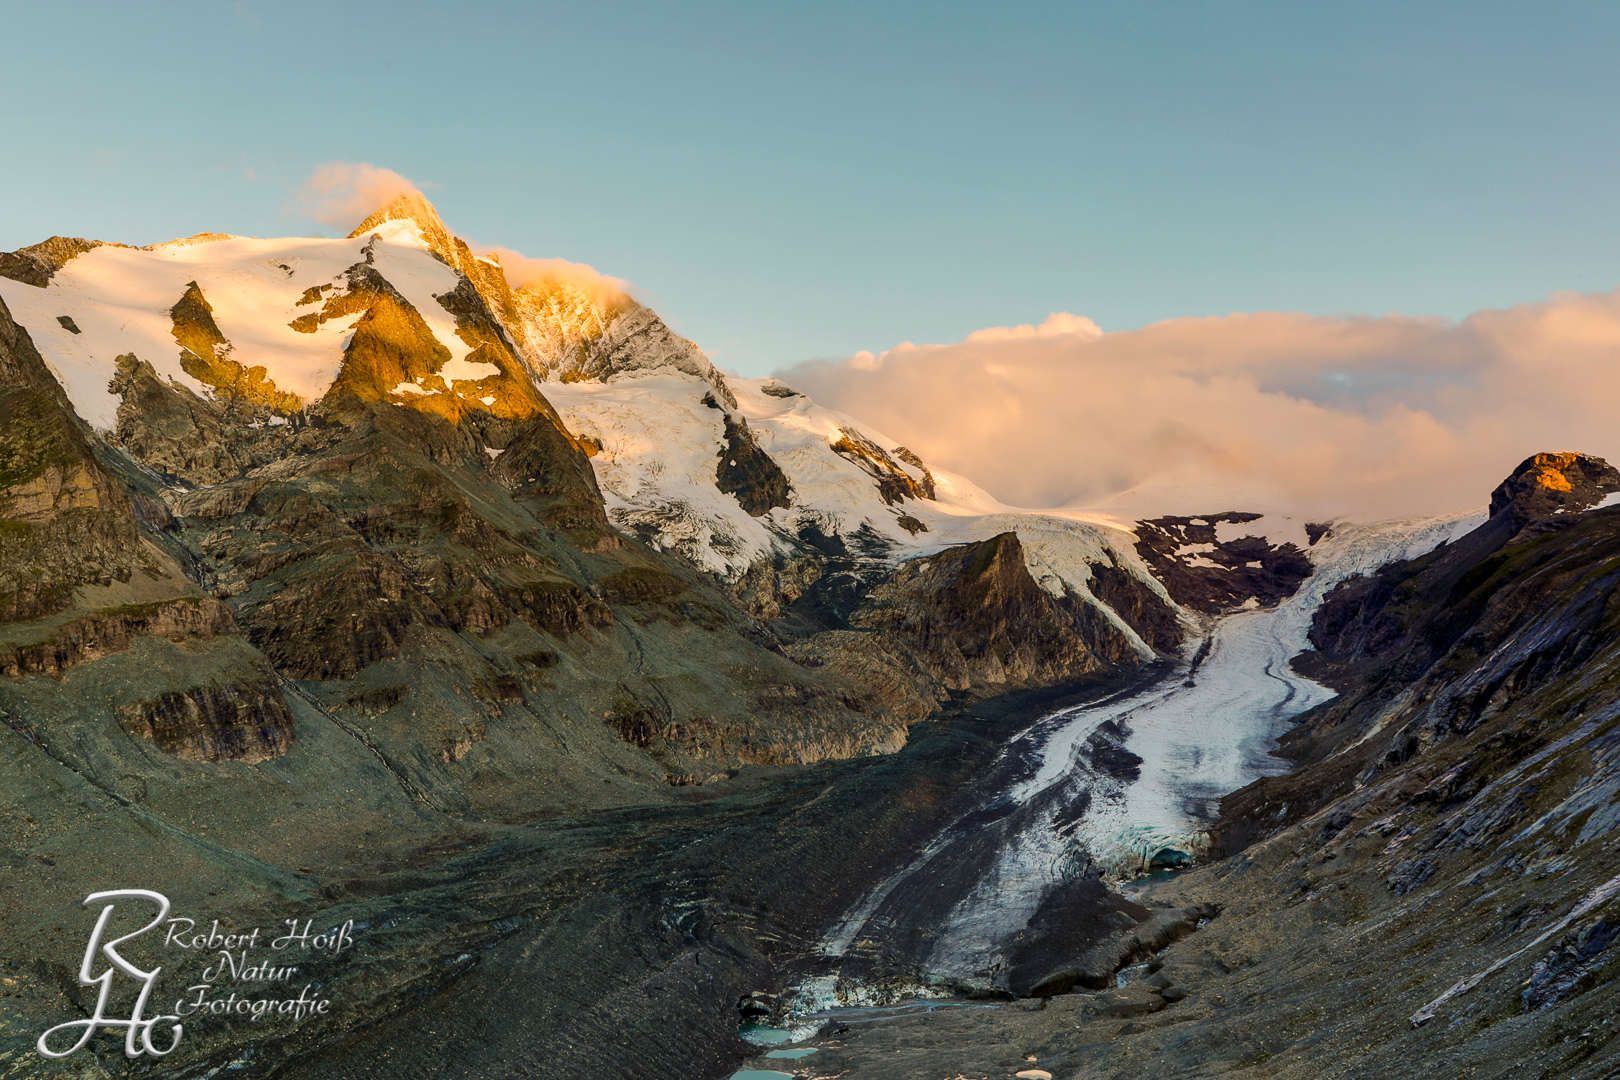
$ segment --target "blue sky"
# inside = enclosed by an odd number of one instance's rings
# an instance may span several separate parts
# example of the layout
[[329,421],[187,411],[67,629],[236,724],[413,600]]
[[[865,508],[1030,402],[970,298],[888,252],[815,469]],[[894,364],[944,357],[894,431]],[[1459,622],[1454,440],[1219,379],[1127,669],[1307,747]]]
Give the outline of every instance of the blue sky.
[[1620,4],[691,4],[687,5],[242,3],[10,5],[0,147],[0,250],[61,233],[145,244],[205,230],[265,235],[320,231],[289,209],[305,176],[325,161],[373,162],[422,183],[452,229],[470,240],[589,263],[622,279],[726,367],[754,375],[802,359],[884,349],[900,341],[952,342],[981,327],[1039,322],[1054,309],[1090,316],[1106,330],[1132,329],[1167,317],[1265,310],[1461,315],[1569,290],[1612,290],[1620,275]]

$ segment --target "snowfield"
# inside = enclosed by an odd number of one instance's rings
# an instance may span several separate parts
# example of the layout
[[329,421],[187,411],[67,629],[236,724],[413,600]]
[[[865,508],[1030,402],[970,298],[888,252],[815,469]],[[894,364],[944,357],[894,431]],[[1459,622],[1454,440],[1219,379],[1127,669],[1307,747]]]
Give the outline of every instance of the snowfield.
[[[792,486],[792,506],[755,518],[715,486],[716,467],[725,441],[725,414],[703,402],[713,389],[705,379],[678,372],[619,374],[604,382],[545,383],[541,388],[574,433],[601,442],[603,449],[592,461],[612,519],[627,531],[656,528],[659,542],[724,580],[736,581],[755,563],[782,549],[808,524],[826,535],[850,536],[867,526],[891,546],[891,559],[910,559],[1014,530],[1021,536],[1032,575],[1053,596],[1072,590],[1090,599],[1091,562],[1119,562],[1170,603],[1162,586],[1136,554],[1132,530],[1113,516],[1085,510],[1033,511],[1004,505],[962,476],[931,470],[937,499],[885,504],[868,472],[830,447],[850,430],[892,452],[898,445],[886,436],[803,395],[776,396],[765,389],[784,389],[775,379],[726,379],[756,440],[783,471]],[[1099,603],[1097,608],[1124,633],[1145,659],[1154,652],[1113,610]],[[915,535],[899,522],[904,514],[927,528]],[[901,462],[907,473],[921,480],[922,472]]]

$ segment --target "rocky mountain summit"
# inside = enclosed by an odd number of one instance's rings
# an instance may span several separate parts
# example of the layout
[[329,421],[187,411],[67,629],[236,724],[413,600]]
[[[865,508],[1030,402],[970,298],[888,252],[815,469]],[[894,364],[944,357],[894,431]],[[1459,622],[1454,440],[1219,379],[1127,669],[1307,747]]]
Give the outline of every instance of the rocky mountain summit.
[[1601,459],[1585,454],[1564,452],[1536,454],[1522,462],[1507,479],[1492,492],[1489,513],[1493,518],[1508,511],[1521,530],[1535,521],[1566,513],[1578,513],[1598,505],[1608,496],[1620,491],[1620,471]]

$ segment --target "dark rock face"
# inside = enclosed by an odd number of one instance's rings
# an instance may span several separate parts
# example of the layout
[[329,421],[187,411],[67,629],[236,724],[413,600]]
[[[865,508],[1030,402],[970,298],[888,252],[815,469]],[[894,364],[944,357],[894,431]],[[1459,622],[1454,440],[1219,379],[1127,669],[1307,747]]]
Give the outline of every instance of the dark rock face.
[[858,628],[883,629],[893,634],[919,658],[924,668],[949,689],[984,691],[987,687],[1008,688],[1070,681],[1101,674],[1133,653],[1113,626],[1085,620],[1079,604],[1066,605],[1040,588],[1028,572],[1018,535],[1009,532],[979,543],[960,546],[902,566],[892,581],[874,591],[872,603],[852,620]]
[[[501,597],[511,606],[535,629],[560,639],[587,632],[592,627],[604,628],[614,624],[611,609],[594,598],[579,585],[570,580],[528,580],[519,585],[500,590]],[[612,592],[614,602],[640,603],[644,601],[627,598],[621,590]]]
[[791,489],[788,479],[775,462],[758,444],[741,415],[727,415],[725,422],[725,443],[722,447],[716,477],[717,487],[721,492],[734,494],[745,511],[757,518],[773,508],[787,508],[791,506]]
[[1122,617],[1148,644],[1161,653],[1173,654],[1180,648],[1185,633],[1175,609],[1138,577],[1111,560],[1108,564],[1092,563],[1091,592],[1101,601]]
[[[1215,527],[1222,522],[1236,524],[1257,520],[1263,515],[1232,511],[1196,517],[1167,517],[1137,522],[1137,550],[1178,603],[1208,614],[1220,613],[1253,598],[1263,607],[1271,607],[1293,594],[1314,569],[1309,560],[1292,542],[1274,546],[1260,536],[1246,536],[1222,543]],[[1196,546],[1196,553],[1190,554],[1182,550]]]
[[1607,495],[1620,490],[1620,471],[1599,458],[1584,454],[1567,453],[1539,453],[1525,460],[1492,492],[1489,510],[1491,517],[1511,511],[1514,522],[1521,529],[1530,522],[1562,513],[1579,512],[1597,504]]
[[122,397],[112,441],[129,452],[131,456],[164,475],[200,484],[214,484],[238,476],[253,458],[244,461],[241,442],[226,437],[226,421],[221,409],[197,396],[190,389],[160,380],[151,364],[129,353],[118,358],[118,372],[109,389]]
[[46,288],[55,273],[75,257],[102,245],[100,241],[54,236],[38,244],[22,248],[14,252],[0,253],[0,275],[39,288]]
[[[802,548],[796,551],[774,553],[771,559],[755,562],[731,588],[731,593],[750,615],[763,620],[776,620],[783,617],[785,607],[793,605],[823,578],[827,567],[826,559],[816,552]],[[783,627],[782,638],[791,638],[803,634]],[[815,629],[826,629],[819,625]]]
[[[1315,650],[1295,657],[1292,665],[1304,674],[1341,690],[1359,684],[1376,665],[1410,645],[1433,618],[1435,598],[1455,587],[1466,572],[1504,544],[1514,532],[1509,517],[1496,517],[1466,538],[1414,561],[1392,563],[1373,575],[1351,577],[1333,588],[1313,615],[1308,637]],[[1417,663],[1433,662],[1435,656],[1426,651]]]
[[650,567],[634,567],[612,573],[597,582],[597,592],[606,603],[617,605],[649,605],[666,604],[687,593],[686,584],[672,574]]
[[915,467],[921,471],[922,477],[914,476],[899,465],[891,455],[858,431],[846,428],[840,430],[840,437],[830,445],[833,450],[860,467],[872,476],[881,495],[887,504],[897,504],[908,498],[915,499],[932,498],[934,492],[932,476],[918,463]]
[[781,599],[785,600],[771,616],[772,626],[783,640],[801,638],[827,629],[851,629],[854,613],[866,603],[869,593],[892,575],[893,542],[866,524],[850,534],[824,534],[813,521],[800,526],[797,557],[791,561],[783,560],[778,577],[786,580]]
[[1595,983],[1593,976],[1606,964],[1607,954],[1620,939],[1620,923],[1601,917],[1578,930],[1566,934],[1559,943],[1537,962],[1521,994],[1523,1012],[1531,1012],[1549,1008],[1580,990],[1583,978]]
[[560,421],[547,416],[519,425],[509,443],[488,467],[491,474],[548,526],[568,532],[583,548],[604,549],[619,546],[618,535],[609,524],[595,475],[582,448],[560,425]]
[[43,639],[29,640],[39,635],[27,635],[20,641],[0,642],[0,675],[16,678],[31,675],[58,676],[71,667],[126,650],[136,635],[145,634],[176,642],[209,638],[236,631],[237,626],[228,607],[211,598],[187,597],[177,600],[131,605],[102,610],[42,630]]
[[[378,661],[397,657],[407,629],[416,622],[443,625],[446,620],[431,601],[409,585],[403,569],[393,561],[370,552],[352,541],[316,560],[311,550],[285,571],[274,575],[280,587],[261,601],[238,604],[238,617],[246,637],[262,650],[276,668],[295,678],[325,680],[349,677]],[[278,536],[266,530],[258,540],[294,542],[294,535],[277,529]]]
[[278,686],[267,681],[216,688],[199,687],[183,693],[167,693],[154,700],[137,702],[126,708],[123,721],[127,729],[154,742],[162,750],[186,761],[239,760],[250,764],[285,754],[294,737],[293,720]]
[[936,496],[935,484],[933,475],[919,456],[907,448],[902,446],[894,449],[894,457],[912,467],[922,474],[917,481],[917,487],[923,498],[933,500]]
[[12,321],[9,311],[0,302],[0,529],[0,623],[24,623],[62,612],[70,606],[74,590],[84,585],[123,582],[154,564],[143,546],[127,500],[110,474],[102,468],[27,333]]

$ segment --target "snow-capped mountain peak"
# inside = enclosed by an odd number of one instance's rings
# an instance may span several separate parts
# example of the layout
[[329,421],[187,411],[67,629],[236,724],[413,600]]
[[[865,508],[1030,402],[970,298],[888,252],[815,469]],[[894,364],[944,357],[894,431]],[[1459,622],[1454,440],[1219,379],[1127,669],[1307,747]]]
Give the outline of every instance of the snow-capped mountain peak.
[[[266,425],[345,397],[429,413],[459,425],[471,420],[488,451],[487,467],[505,476],[503,423],[543,414],[590,456],[610,520],[622,531],[684,558],[736,590],[803,560],[835,557],[876,568],[1013,531],[1020,535],[1022,556],[1044,591],[1093,605],[1146,657],[1155,648],[1097,595],[1095,575],[1120,573],[1168,603],[1168,596],[1137,554],[1130,528],[1094,515],[1034,513],[1004,506],[966,479],[932,469],[922,458],[858,419],[826,408],[777,380],[726,379],[697,345],[679,336],[615,281],[576,264],[476,252],[447,229],[427,199],[408,192],[375,211],[347,237],[262,239],[206,234],[145,249],[62,241],[38,257],[20,252],[10,260],[24,271],[0,280],[0,296],[31,334],[82,418],[117,441],[120,418],[150,381],[244,410]],[[776,584],[758,602],[763,613],[794,597],[793,587]],[[180,479],[204,485],[225,477],[208,472]]]
[[452,255],[456,240],[445,226],[432,204],[417,191],[408,191],[401,194],[365,218],[349,235],[349,239],[365,238],[389,223],[400,222],[415,226],[428,248],[449,262],[454,262]]

